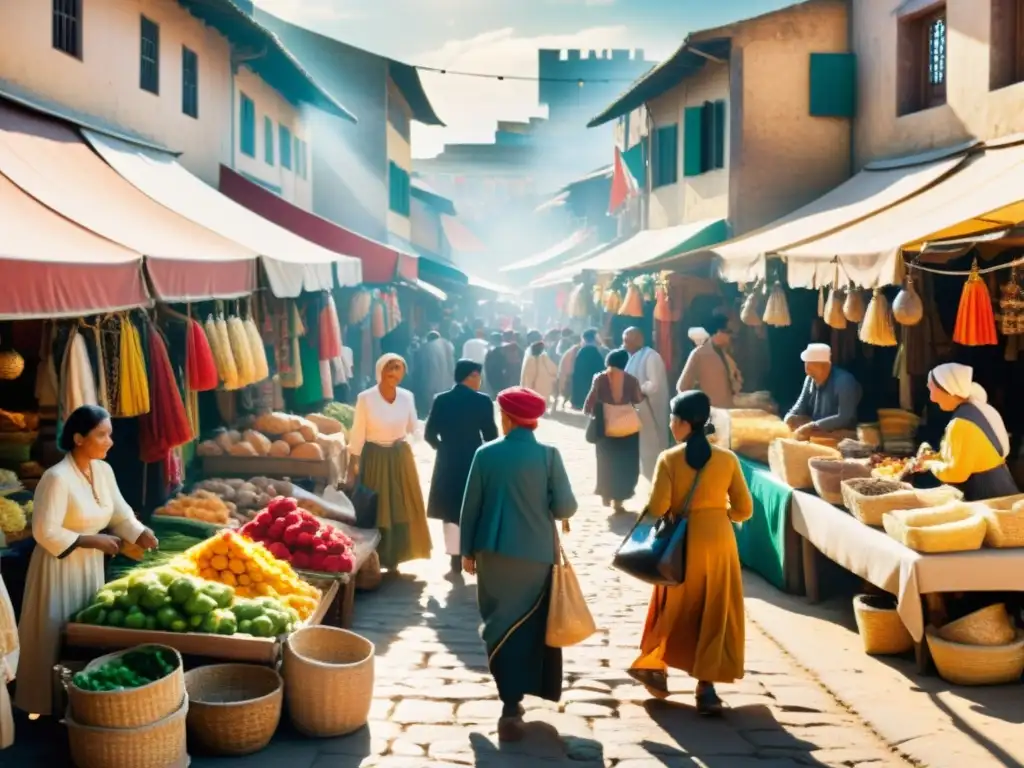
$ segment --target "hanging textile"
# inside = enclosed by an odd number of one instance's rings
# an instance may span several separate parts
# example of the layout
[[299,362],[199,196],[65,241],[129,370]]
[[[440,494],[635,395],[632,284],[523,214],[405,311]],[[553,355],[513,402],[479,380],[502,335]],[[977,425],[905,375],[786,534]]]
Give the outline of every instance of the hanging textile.
[[121,319],[120,350],[119,415],[127,418],[140,416],[150,411],[150,390],[147,378],[146,364],[139,331],[133,324],[129,316],[123,315]]
[[264,381],[270,377],[269,365],[265,347],[256,323],[251,313],[245,322],[245,331],[254,367],[255,384]]
[[101,334],[101,348],[105,364],[103,371],[97,373],[104,378],[109,404],[108,411],[115,417],[121,417],[121,399],[120,381],[121,367],[121,318],[117,315],[108,315],[100,322]]
[[319,314],[319,348],[320,360],[327,361],[340,357],[341,353],[341,330],[333,298],[328,293]]
[[238,388],[244,388],[256,382],[256,372],[249,341],[243,321],[238,316],[231,316],[225,321],[230,349],[236,364],[238,375]]
[[90,360],[87,345],[76,323],[71,329],[71,334],[65,350],[60,379],[60,397],[61,419],[65,419],[80,406],[88,404],[97,405],[98,401],[94,372]]
[[53,347],[56,328],[56,324],[48,321],[44,326],[39,352],[39,358],[35,386],[35,395],[41,415],[56,417],[59,398],[59,387],[56,367],[54,362]]
[[149,464],[165,460],[171,450],[192,440],[192,427],[189,422],[163,337],[154,325],[148,328],[148,345],[150,356],[150,371],[149,382],[151,405],[150,411],[140,419],[140,441],[142,462]]
[[186,342],[186,363],[188,388],[195,393],[215,390],[219,382],[215,358],[208,339],[202,327],[196,320],[189,318],[187,325]]

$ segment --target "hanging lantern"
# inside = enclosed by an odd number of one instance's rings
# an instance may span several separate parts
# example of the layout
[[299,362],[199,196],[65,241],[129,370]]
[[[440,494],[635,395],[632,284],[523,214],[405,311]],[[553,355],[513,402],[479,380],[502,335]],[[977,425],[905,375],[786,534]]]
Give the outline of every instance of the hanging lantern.
[[8,326],[4,330],[6,339],[0,339],[0,341],[8,341],[2,346],[6,347],[0,353],[0,380],[15,380],[23,373],[25,366],[24,358],[14,349],[11,340],[10,342],[11,334]]
[[977,346],[994,345],[998,344],[996,325],[989,291],[985,281],[981,278],[976,259],[963,289],[957,315],[953,337],[953,342],[966,346]]
[[894,300],[892,305],[893,317],[900,324],[906,326],[915,326],[923,319],[924,311],[923,302],[914,287],[913,278],[908,275],[904,286]]
[[1005,335],[1009,336],[1024,333],[1024,294],[1019,281],[1017,266],[1012,266],[1009,280],[1001,288],[1001,297],[999,303],[1001,326],[1000,330]]

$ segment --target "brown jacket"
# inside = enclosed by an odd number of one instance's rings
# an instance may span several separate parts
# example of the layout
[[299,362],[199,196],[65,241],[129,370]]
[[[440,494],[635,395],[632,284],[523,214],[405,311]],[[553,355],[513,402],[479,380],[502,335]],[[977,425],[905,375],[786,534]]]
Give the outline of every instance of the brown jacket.
[[695,389],[703,391],[709,397],[712,408],[733,408],[733,389],[728,367],[723,357],[710,340],[691,352],[677,384],[677,391],[682,392]]

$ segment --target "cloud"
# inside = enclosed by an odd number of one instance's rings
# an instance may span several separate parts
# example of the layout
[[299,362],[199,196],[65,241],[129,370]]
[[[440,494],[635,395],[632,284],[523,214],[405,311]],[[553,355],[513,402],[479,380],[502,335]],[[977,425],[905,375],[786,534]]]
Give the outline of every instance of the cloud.
[[317,23],[357,18],[361,17],[362,13],[350,7],[346,7],[346,0],[255,0],[255,4],[261,9],[287,21],[308,26]]
[[[412,148],[415,157],[432,157],[442,150],[444,143],[488,143],[493,141],[497,120],[526,121],[532,116],[545,116],[546,110],[538,105],[538,83],[534,80],[499,80],[426,72],[420,75],[428,95],[438,114],[448,127],[442,128],[413,125]],[[411,58],[411,63],[443,69],[486,74],[535,78],[538,73],[538,49],[601,49],[630,47],[630,33],[626,26],[608,26],[584,29],[570,34],[521,36],[511,27],[492,30],[467,39],[452,39],[436,49]]]

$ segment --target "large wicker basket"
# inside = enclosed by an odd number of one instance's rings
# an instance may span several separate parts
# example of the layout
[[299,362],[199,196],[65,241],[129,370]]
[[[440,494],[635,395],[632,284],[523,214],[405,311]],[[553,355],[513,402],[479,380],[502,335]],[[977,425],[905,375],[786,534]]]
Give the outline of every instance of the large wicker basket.
[[910,549],[922,553],[932,554],[971,551],[981,549],[987,529],[987,524],[983,516],[970,513],[961,519],[930,525],[914,525],[908,523],[908,514],[920,510],[898,510],[883,516],[884,529],[888,535]]
[[379,588],[382,582],[382,575],[380,561],[378,553],[374,550],[360,568],[355,577],[355,586],[357,590],[364,591],[373,591]]
[[985,545],[994,548],[1011,548],[1024,547],[1024,495],[1016,495],[997,499],[987,500],[976,505],[980,514],[985,517],[987,524],[987,530],[985,538]]
[[295,727],[299,732],[312,737],[336,737],[350,733],[364,726],[368,719],[373,694],[375,649],[371,642],[348,630],[318,626],[301,628],[290,635],[285,644],[283,670],[285,693],[290,716]]
[[81,689],[71,681],[67,687],[68,700],[70,715],[77,725],[101,728],[136,728],[160,721],[179,709],[185,692],[185,687],[181,656],[175,649],[161,645],[145,645],[99,657],[88,664],[83,671],[93,670],[133,650],[148,648],[158,648],[174,656],[177,661],[177,669],[163,678],[142,687],[117,691],[92,692]]
[[283,700],[283,680],[275,670],[263,666],[244,664],[222,664],[195,668],[184,676],[190,702],[187,724],[190,738],[205,751],[212,754],[238,756],[254,753],[267,746],[279,726]]
[[940,638],[949,642],[977,646],[999,646],[1012,643],[1015,636],[1015,629],[1006,608],[1005,604],[999,603],[988,606],[938,628],[937,633]]
[[853,601],[856,624],[866,653],[872,655],[898,655],[910,651],[914,645],[913,639],[897,612],[895,599],[888,595],[857,595]]
[[813,482],[809,467],[809,461],[814,458],[822,458],[841,459],[841,454],[836,449],[790,439],[780,438],[772,441],[768,451],[768,463],[772,472],[793,489],[813,489]]
[[137,728],[117,729],[89,727],[75,722],[69,713],[65,720],[68,731],[70,754],[73,764],[78,768],[165,768],[182,764],[186,754],[186,720],[188,709],[187,696],[175,712],[163,719],[151,724]]
[[926,634],[929,650],[940,677],[951,683],[959,685],[995,685],[1019,682],[1024,671],[1024,631],[1017,631],[1014,642],[999,646],[982,646],[954,643],[941,639],[933,627],[927,627]]
[[823,499],[834,505],[843,505],[842,486],[842,480],[869,477],[871,470],[866,464],[853,460],[840,460],[828,458],[815,458],[810,460],[808,464],[814,488],[818,495]]
[[[897,510],[931,507],[962,499],[963,495],[960,491],[950,486],[943,486],[933,489],[922,490],[914,489],[908,484],[895,481],[882,481],[872,478],[845,480],[842,485],[843,504],[857,520],[867,525],[878,527],[882,527],[884,514]],[[867,495],[862,492],[868,484],[891,483],[892,492],[876,495]]]

